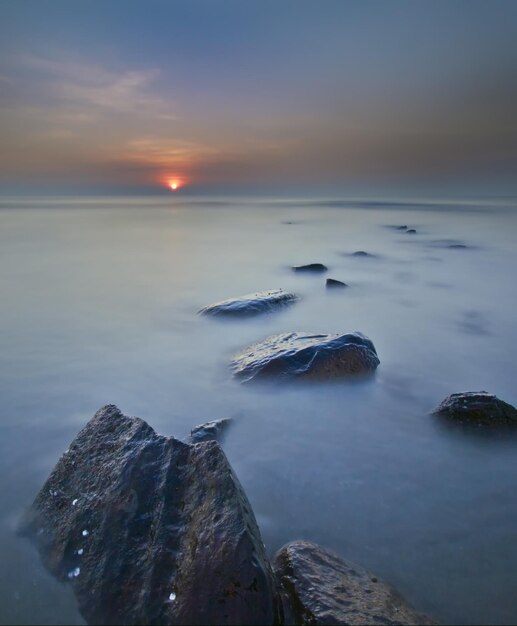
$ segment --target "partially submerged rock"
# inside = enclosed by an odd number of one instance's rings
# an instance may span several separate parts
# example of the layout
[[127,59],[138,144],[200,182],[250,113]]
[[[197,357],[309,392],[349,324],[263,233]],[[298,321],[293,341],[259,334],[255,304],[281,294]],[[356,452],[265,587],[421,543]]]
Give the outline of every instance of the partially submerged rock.
[[350,256],[354,257],[365,258],[375,258],[376,255],[367,252],[362,250],[352,252]]
[[224,434],[232,422],[232,418],[221,418],[221,419],[210,421],[200,425],[191,430],[190,436],[187,441],[189,443],[197,443],[207,441],[212,441],[212,440],[220,442]]
[[467,392],[452,394],[445,399],[433,412],[433,414],[468,422],[489,425],[494,424],[517,425],[517,409],[511,405],[497,398],[496,396],[485,391],[478,392]]
[[252,293],[237,297],[228,299],[206,306],[199,311],[200,314],[218,316],[222,315],[231,316],[248,316],[270,311],[285,305],[290,304],[298,299],[296,295],[285,291],[281,289],[274,289],[274,290]]
[[396,231],[404,231],[408,229],[408,225],[390,224],[389,225],[385,225],[385,228]]
[[327,271],[328,269],[326,266],[320,263],[313,263],[299,266],[294,266],[292,269],[297,272],[306,272],[319,273]]
[[392,625],[435,624],[431,619],[416,612],[393,588],[362,568],[346,562],[333,553],[306,541],[295,541],[284,546],[275,556],[274,569],[281,589],[286,624],[307,625],[348,625],[381,624]]
[[415,234],[418,232],[414,229],[408,229],[407,231],[406,229],[406,234]]
[[34,540],[46,567],[58,580],[72,584],[82,614],[90,624],[271,624],[277,621],[277,602],[272,573],[251,507],[223,451],[215,441],[191,445],[169,437],[158,436],[142,419],[124,416],[116,406],[108,405],[97,412],[61,458],[35,500],[24,521],[22,530]]
[[458,240],[452,239],[441,239],[439,240],[434,240],[428,243],[429,246],[433,248],[450,249],[468,249],[473,247],[462,242]]
[[322,379],[372,373],[380,363],[373,343],[361,333],[339,334],[313,334],[294,332],[271,336],[261,342],[247,348],[235,357],[232,363],[234,375],[245,382],[261,377],[271,377],[279,379],[298,377]]
[[345,288],[349,286],[345,283],[336,279],[328,278],[326,280],[326,287],[329,288]]

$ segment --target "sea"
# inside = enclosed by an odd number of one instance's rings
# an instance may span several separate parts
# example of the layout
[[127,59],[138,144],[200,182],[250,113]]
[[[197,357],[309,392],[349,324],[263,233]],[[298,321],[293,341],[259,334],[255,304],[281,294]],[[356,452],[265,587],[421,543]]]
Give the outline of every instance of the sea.
[[[71,588],[47,574],[34,547],[18,533],[19,520],[78,431],[103,404],[114,403],[126,414],[142,417],[160,434],[183,438],[199,423],[225,417],[234,418],[222,445],[251,503],[270,556],[289,540],[311,540],[368,569],[397,588],[419,610],[449,624],[517,623],[517,433],[444,422],[430,413],[449,393],[486,390],[517,406],[517,198],[227,198],[151,197],[0,198],[0,622],[4,624],[83,624]],[[229,365],[234,353],[273,334],[293,331],[331,333],[361,331],[374,342],[381,364],[369,379],[284,384],[274,380],[248,385],[234,379]],[[226,298],[280,287],[300,296],[294,305],[258,317],[226,320],[197,315],[201,307]],[[329,268],[325,274],[298,274],[292,266],[321,262]],[[326,277],[347,282],[347,289],[326,289]]]

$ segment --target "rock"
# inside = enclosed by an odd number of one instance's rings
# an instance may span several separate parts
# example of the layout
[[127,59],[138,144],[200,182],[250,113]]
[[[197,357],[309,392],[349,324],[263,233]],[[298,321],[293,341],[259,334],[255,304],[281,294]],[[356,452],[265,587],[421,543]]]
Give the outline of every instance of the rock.
[[341,281],[334,279],[328,278],[326,281],[326,287],[329,288],[344,288],[349,286],[345,283]]
[[232,363],[234,375],[246,382],[259,377],[271,377],[279,379],[286,379],[294,377],[325,379],[337,377],[372,373],[380,363],[373,343],[361,333],[341,334],[311,334],[294,332],[271,336],[259,343],[251,346],[235,357]]
[[478,392],[468,392],[452,394],[445,399],[433,412],[433,414],[468,422],[488,425],[497,424],[517,425],[517,409],[511,405],[497,398],[496,396],[485,391]]
[[417,612],[390,586],[362,568],[343,560],[333,553],[307,541],[296,541],[283,546],[275,557],[274,568],[281,589],[286,624],[307,625],[340,625],[384,624],[389,625],[435,624],[430,618]]
[[278,621],[276,593],[271,570],[251,507],[223,451],[215,441],[190,445],[170,437],[159,436],[143,419],[124,416],[116,406],[110,405],[101,408],[77,436],[57,464],[23,521],[22,530],[36,543],[44,564],[58,580],[72,584],[82,614],[89,624],[271,624]]
[[460,241],[452,239],[444,239],[440,240],[435,240],[431,241],[428,245],[433,248],[452,249],[468,249],[473,247]]
[[281,289],[266,291],[249,294],[234,298],[227,299],[202,308],[198,313],[200,314],[217,316],[221,315],[232,316],[248,316],[270,311],[276,308],[292,303],[298,299],[296,295],[291,293],[286,292]]
[[407,232],[405,233],[410,234],[415,234],[418,232],[414,229],[409,229],[405,231]]
[[361,251],[356,251],[351,254],[351,256],[356,257],[364,257],[373,258],[376,256],[372,254],[365,251],[359,250]]
[[310,264],[298,266],[295,266],[291,269],[298,272],[309,272],[318,273],[327,271],[328,269],[326,266],[320,263],[314,263]]
[[214,440],[220,442],[225,432],[232,422],[232,418],[224,418],[207,422],[192,429],[189,437],[187,441],[189,443],[196,443]]
[[396,227],[397,230],[407,230],[408,228],[408,226],[406,225],[401,225]]

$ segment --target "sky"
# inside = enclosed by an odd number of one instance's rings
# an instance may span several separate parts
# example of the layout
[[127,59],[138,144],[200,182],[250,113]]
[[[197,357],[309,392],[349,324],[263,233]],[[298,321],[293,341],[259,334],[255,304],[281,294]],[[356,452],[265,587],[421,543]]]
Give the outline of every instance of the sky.
[[502,195],[517,193],[517,0],[346,1],[342,0],[0,0],[0,193],[171,193],[169,185],[176,182],[179,193],[344,193],[358,190],[455,188]]

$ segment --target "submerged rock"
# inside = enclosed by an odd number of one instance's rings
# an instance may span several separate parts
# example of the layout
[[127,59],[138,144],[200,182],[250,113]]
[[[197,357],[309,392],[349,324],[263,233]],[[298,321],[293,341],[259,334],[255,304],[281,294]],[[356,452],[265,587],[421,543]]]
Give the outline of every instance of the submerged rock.
[[326,280],[326,287],[329,288],[345,288],[349,286],[345,283],[335,279],[329,278],[327,279]]
[[460,241],[452,239],[442,239],[440,240],[434,240],[428,243],[429,246],[434,248],[449,249],[469,249],[473,247],[466,244]]
[[337,377],[372,373],[380,363],[373,343],[361,333],[339,334],[311,334],[294,332],[271,336],[261,342],[249,347],[235,357],[232,363],[234,375],[246,382],[259,377],[272,377],[280,379],[299,377],[325,379]]
[[190,436],[187,441],[190,443],[199,443],[199,442],[215,440],[220,442],[225,432],[233,421],[231,418],[223,418],[216,420],[207,422],[198,426],[191,430]]
[[375,258],[376,255],[372,254],[362,250],[360,250],[352,253],[350,256],[355,257],[374,258]]
[[380,624],[390,625],[435,624],[430,618],[415,611],[393,588],[364,569],[343,560],[335,554],[307,541],[296,541],[283,546],[275,557],[274,568],[281,589],[286,624],[305,625],[347,625]]
[[327,271],[328,269],[326,266],[320,263],[313,263],[299,266],[294,266],[292,269],[297,272],[313,272],[318,273]]
[[101,408],[77,436],[57,464],[23,521],[22,530],[36,543],[44,564],[58,580],[72,584],[82,615],[90,624],[271,624],[277,621],[277,602],[272,573],[251,507],[223,451],[215,441],[190,445],[170,437],[159,436],[143,419],[124,416],[116,406],[110,405]]
[[517,425],[517,409],[511,405],[497,398],[496,396],[485,391],[478,392],[467,392],[452,394],[445,399],[433,412],[434,414],[459,420],[482,424],[496,424]]
[[199,314],[207,315],[248,316],[270,311],[276,308],[292,303],[299,298],[294,294],[286,292],[280,289],[266,291],[253,293],[234,298],[230,298],[207,306],[200,310]]
[[414,229],[409,229],[405,231],[407,232],[405,233],[410,234],[415,234],[418,232]]

